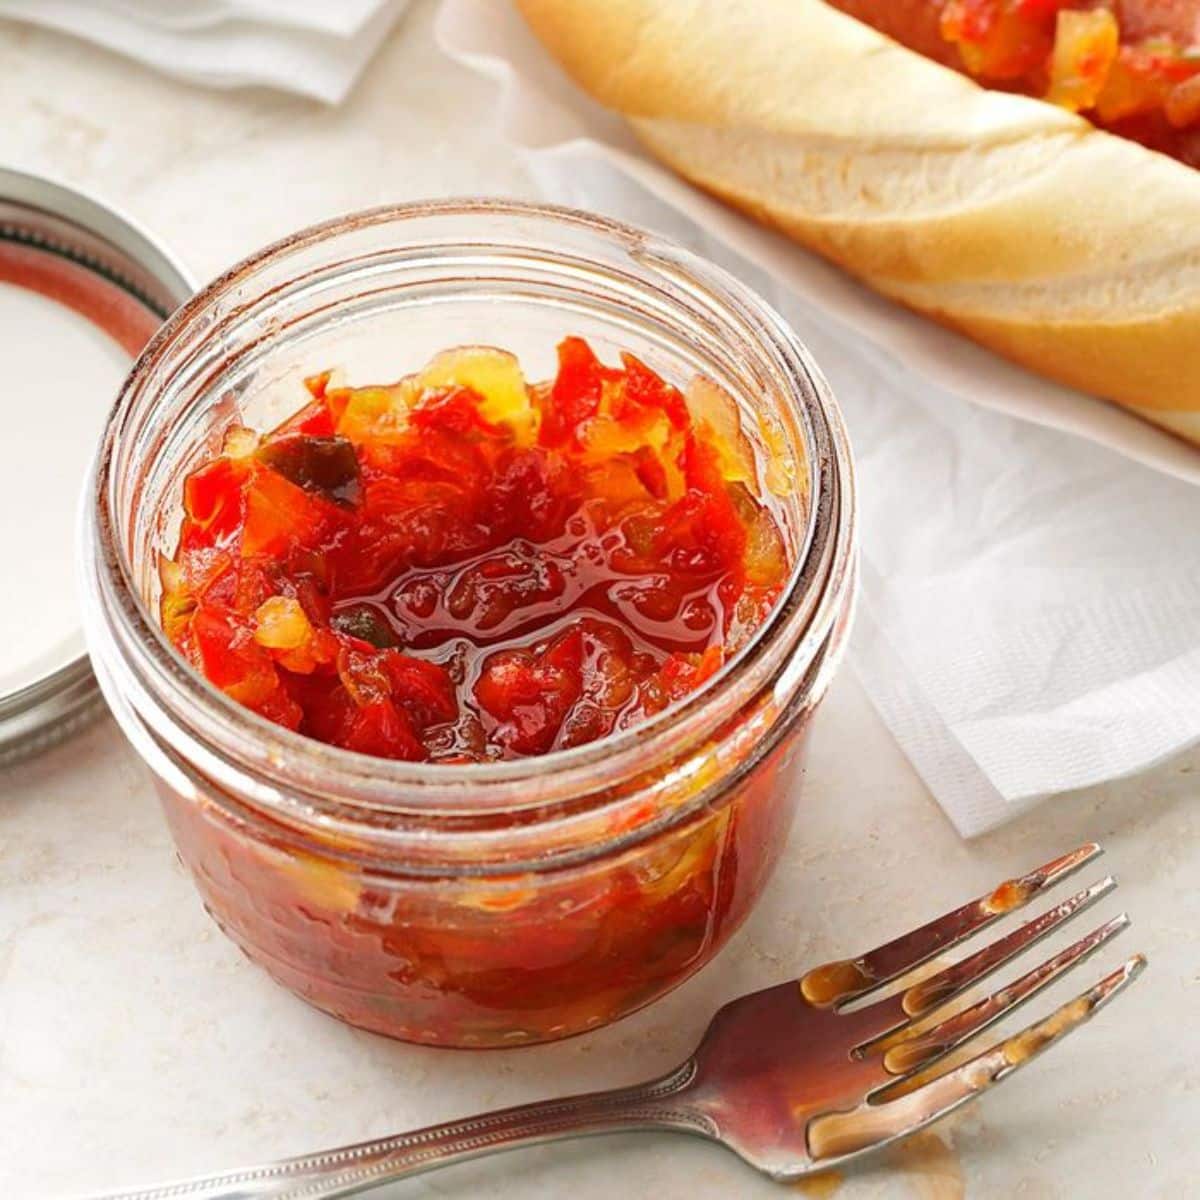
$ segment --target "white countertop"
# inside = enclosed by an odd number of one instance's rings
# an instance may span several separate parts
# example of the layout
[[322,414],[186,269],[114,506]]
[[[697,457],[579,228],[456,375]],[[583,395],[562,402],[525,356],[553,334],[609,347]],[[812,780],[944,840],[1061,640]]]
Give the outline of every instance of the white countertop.
[[[614,1027],[559,1045],[487,1054],[414,1048],[350,1029],[306,1007],[249,964],[211,924],[176,859],[142,767],[109,720],[49,754],[0,775],[0,1197],[53,1198],[299,1153],[543,1096],[632,1082],[667,1069],[689,1052],[712,1012],[727,998],[786,978],[823,959],[860,951],[1082,840],[1101,840],[1123,885],[1091,924],[1128,907],[1134,930],[1053,993],[1060,999],[1136,948],[1149,953],[1151,969],[1131,993],[1016,1079],[923,1137],[810,1194],[862,1197],[1200,1197],[1200,842],[1194,753],[1143,777],[1066,797],[973,844],[960,841],[892,742],[847,668],[822,709],[812,740],[807,797],[781,866],[755,915],[715,963],[669,997]],[[167,240],[201,278],[291,229],[351,208],[415,197],[475,192],[532,194],[530,181],[489,136],[489,87],[442,59],[431,42],[431,7],[416,4],[347,105],[335,111],[276,94],[203,92],[67,39],[0,22],[0,163],[54,174],[107,196]],[[395,1197],[636,1198],[711,1200],[784,1194],[719,1149],[689,1139],[631,1135],[550,1146],[453,1168],[380,1193]],[[1051,947],[1091,927],[1085,916]]]

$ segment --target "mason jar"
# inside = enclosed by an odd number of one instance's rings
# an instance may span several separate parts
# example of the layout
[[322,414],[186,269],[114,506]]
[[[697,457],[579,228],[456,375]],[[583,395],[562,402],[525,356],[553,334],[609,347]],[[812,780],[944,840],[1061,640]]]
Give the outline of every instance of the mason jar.
[[[355,1025],[411,1041],[450,1046],[507,1046],[564,1037],[614,1020],[652,1001],[710,961],[754,906],[804,801],[801,766],[808,722],[843,654],[854,595],[856,544],[852,462],[840,414],[820,371],[778,315],[731,276],[659,237],[578,211],[502,201],[478,200],[393,206],[341,218],[294,235],[238,265],[183,305],[144,351],[109,417],[86,498],[81,540],[88,645],[100,683],[122,729],[150,769],[180,854],[213,918],[249,957],[305,1000]],[[704,375],[734,397],[780,519],[791,570],[779,602],[747,642],[706,685],[642,724],[582,746],[522,760],[451,765],[382,760],[323,744],[269,722],[216,690],[173,650],[158,622],[160,555],[172,556],[180,527],[184,476],[217,453],[230,423],[268,431],[299,405],[299,380],[334,365],[358,381],[395,378],[451,345],[492,344],[517,354],[531,380],[554,375],[554,346],[566,333],[586,337],[603,358],[628,349],[674,384]]]

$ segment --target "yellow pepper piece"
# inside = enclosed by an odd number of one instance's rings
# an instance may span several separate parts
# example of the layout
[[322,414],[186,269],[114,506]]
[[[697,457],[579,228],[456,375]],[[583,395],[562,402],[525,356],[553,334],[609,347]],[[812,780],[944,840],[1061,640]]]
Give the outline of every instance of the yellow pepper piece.
[[588,421],[584,433],[585,463],[601,463],[623,454],[631,454],[646,446],[661,454],[670,438],[672,428],[667,417],[661,413],[654,413],[650,419],[637,425],[618,422],[609,416],[601,415]]
[[517,358],[508,352],[485,346],[473,346],[449,350],[436,355],[415,379],[419,390],[459,387],[469,388],[481,396],[480,415],[493,424],[511,426],[519,441],[530,440],[536,416]]
[[1120,31],[1116,16],[1108,9],[1064,10],[1058,13],[1054,45],[1050,67],[1050,81],[1047,100],[1076,112],[1094,107],[1118,55]]
[[263,602],[255,612],[256,628],[254,635],[255,641],[268,649],[283,650],[293,650],[305,645],[311,637],[312,627],[301,605],[294,598],[275,596]]
[[360,443],[372,440],[386,442],[405,434],[409,411],[419,393],[411,377],[391,386],[343,389],[331,394],[339,400],[344,399],[345,405],[337,422],[336,432],[352,442]]

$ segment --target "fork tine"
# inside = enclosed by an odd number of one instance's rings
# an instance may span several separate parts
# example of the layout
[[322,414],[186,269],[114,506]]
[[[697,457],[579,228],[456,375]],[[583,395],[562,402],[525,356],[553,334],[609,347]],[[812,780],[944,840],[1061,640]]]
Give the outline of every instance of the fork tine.
[[1138,954],[1086,991],[1048,1015],[959,1066],[896,1099],[876,1104],[865,1101],[853,1110],[822,1114],[808,1122],[807,1141],[810,1158],[823,1167],[915,1132],[981,1094],[1084,1023],[1135,979],[1146,966],[1145,956]]
[[830,1007],[858,997],[922,964],[937,954],[960,943],[1053,886],[1103,853],[1098,843],[1088,843],[1022,876],[1006,881],[990,892],[858,958],[828,963],[810,970],[800,981],[801,992],[809,1003],[818,1007]]
[[1110,875],[1096,884],[1076,894],[967,957],[906,989],[899,1000],[902,1011],[913,1019],[926,1015],[984,978],[1112,891],[1116,886],[1116,880]]
[[[989,1027],[1087,959],[1103,945],[1130,925],[1128,914],[1122,913],[1077,941],[1010,984],[935,1025],[911,1036],[907,1028],[884,1037],[864,1049],[882,1052],[884,1068],[893,1075],[906,1076],[928,1067]],[[887,1096],[895,1084],[890,1084],[873,1094],[876,1101]]]

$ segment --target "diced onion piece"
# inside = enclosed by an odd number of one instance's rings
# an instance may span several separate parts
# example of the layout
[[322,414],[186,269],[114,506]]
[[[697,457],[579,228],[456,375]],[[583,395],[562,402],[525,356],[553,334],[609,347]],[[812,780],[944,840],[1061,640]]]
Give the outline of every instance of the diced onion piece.
[[584,461],[590,464],[604,462],[618,455],[635,453],[644,446],[661,453],[671,436],[672,428],[667,416],[656,411],[640,421],[618,421],[606,415],[597,416],[586,423],[582,438],[584,449]]
[[225,434],[222,447],[222,452],[225,457],[236,460],[247,458],[254,454],[260,443],[259,434],[248,428],[237,424],[229,427]]
[[508,912],[525,906],[538,899],[538,894],[535,877],[530,874],[491,880],[482,880],[465,886],[453,896],[457,904],[484,912]]
[[395,440],[407,432],[409,411],[420,392],[411,377],[390,386],[337,389],[328,393],[326,398],[333,411],[337,412],[336,433],[355,443],[371,441],[387,442]]
[[160,603],[163,627],[172,641],[177,643],[184,635],[196,608],[196,599],[185,590],[185,579],[183,567],[177,562],[167,558],[160,553],[158,557],[158,572],[163,591]]
[[787,570],[787,555],[782,536],[776,522],[766,509],[758,509],[747,523],[747,543],[745,555],[745,568],[748,582],[755,585],[762,585],[774,582],[786,576]]
[[185,634],[197,606],[195,598],[185,593],[167,593],[161,601],[162,622],[164,630],[172,641],[178,644]]
[[758,430],[766,451],[765,460],[764,482],[772,494],[781,497],[790,496],[801,487],[796,466],[789,449],[785,433],[775,420],[760,412],[757,418]]
[[276,650],[295,650],[306,644],[312,635],[312,627],[301,605],[296,599],[282,596],[274,596],[262,603],[255,612],[255,641],[266,648]]
[[178,593],[184,586],[184,575],[182,565],[159,552],[157,562],[159,578],[164,591],[169,594]]
[[686,394],[686,403],[693,418],[717,453],[720,471],[726,482],[754,484],[756,480],[755,462],[752,449],[742,429],[741,416],[736,402],[728,392],[711,380],[698,375],[689,383]]
[[358,906],[361,890],[355,878],[338,863],[291,848],[287,853],[277,852],[279,870],[289,877],[306,907],[313,907],[323,913],[345,914],[353,912]]
[[1115,15],[1108,9],[1066,10],[1058,13],[1054,46],[1050,63],[1050,83],[1046,98],[1053,103],[1077,112],[1094,107],[1103,90],[1119,51],[1119,27]]
[[628,506],[644,503],[647,498],[648,487],[639,473],[636,460],[628,455],[620,458],[598,463],[588,469],[589,486],[597,492],[603,493],[612,509],[617,512]]
[[470,346],[445,351],[435,356],[416,379],[421,391],[457,387],[469,388],[483,398],[479,408],[480,415],[488,422],[499,425],[509,425],[520,438],[531,430],[536,415],[517,358],[509,352],[487,346]]
[[[704,889],[712,887],[712,868],[718,849],[727,839],[731,810],[726,806],[705,819],[702,824],[655,846],[637,861],[634,870],[642,896],[649,902],[658,902],[689,887]],[[692,781],[692,797],[696,794],[696,782]]]

